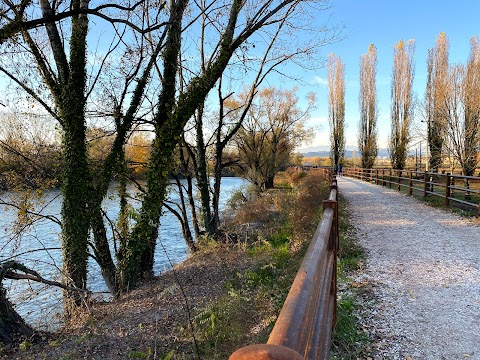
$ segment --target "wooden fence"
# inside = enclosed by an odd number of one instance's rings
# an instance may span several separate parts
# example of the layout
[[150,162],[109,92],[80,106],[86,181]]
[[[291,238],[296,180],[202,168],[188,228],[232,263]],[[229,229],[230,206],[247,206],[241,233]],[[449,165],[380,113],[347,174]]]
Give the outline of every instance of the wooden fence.
[[336,319],[336,267],[339,242],[338,217],[338,191],[336,179],[332,178],[329,199],[323,201],[324,213],[311,242],[273,329],[266,344],[248,346],[240,349],[230,356],[230,360],[258,360],[265,359],[274,360],[329,359],[332,329]]
[[453,206],[459,207],[466,210],[476,211],[478,216],[480,216],[480,177],[470,176],[456,175],[448,173],[444,174],[411,170],[396,170],[389,168],[376,168],[372,169],[358,168],[346,168],[342,171],[344,175],[363,180],[390,188],[395,188],[399,191],[403,191],[411,195],[443,199],[443,204],[448,207]]

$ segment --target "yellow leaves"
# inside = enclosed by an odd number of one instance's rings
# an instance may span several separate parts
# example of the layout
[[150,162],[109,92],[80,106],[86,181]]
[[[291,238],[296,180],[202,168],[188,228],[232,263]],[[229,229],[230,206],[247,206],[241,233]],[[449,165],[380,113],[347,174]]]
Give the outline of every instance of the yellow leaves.
[[132,137],[128,142],[125,148],[126,157],[131,164],[131,168],[132,167],[135,174],[141,175],[145,169],[145,165],[146,165],[150,157],[151,149],[151,141],[145,137],[147,136],[141,134],[137,134]]
[[447,36],[445,32],[440,32],[437,38],[437,43],[443,42],[447,40]]
[[395,48],[399,50],[403,50],[405,46],[405,44],[403,40],[398,41],[395,45]]
[[242,104],[238,99],[231,97],[225,100],[224,99],[224,104],[225,108],[232,110],[239,108]]
[[352,282],[350,285],[351,288],[361,288],[369,284],[367,283],[369,282]]

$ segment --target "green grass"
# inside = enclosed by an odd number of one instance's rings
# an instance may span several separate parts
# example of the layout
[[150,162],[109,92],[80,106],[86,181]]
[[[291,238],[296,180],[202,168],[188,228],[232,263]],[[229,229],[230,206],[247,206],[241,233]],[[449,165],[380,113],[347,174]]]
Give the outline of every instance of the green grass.
[[[256,244],[247,252],[247,256],[263,259],[252,269],[248,269],[239,273],[227,283],[227,294],[214,303],[203,309],[199,309],[193,320],[197,339],[199,343],[202,356],[206,359],[224,359],[235,349],[251,343],[265,343],[284,302],[303,256],[303,251],[291,252],[289,239],[278,235]],[[252,328],[258,325],[260,318],[263,328],[254,338],[250,333]]]
[[363,249],[359,246],[355,237],[353,228],[349,220],[349,215],[345,207],[345,201],[340,194],[339,205],[339,215],[340,247],[337,266],[337,279],[339,289],[349,289],[339,291],[338,295],[337,312],[337,322],[332,335],[332,359],[354,359],[366,357],[369,346],[369,340],[368,336],[362,329],[355,315],[355,311],[359,307],[361,295],[366,289],[362,287],[354,288],[350,286],[352,282],[352,277],[359,269],[364,260],[365,256]]

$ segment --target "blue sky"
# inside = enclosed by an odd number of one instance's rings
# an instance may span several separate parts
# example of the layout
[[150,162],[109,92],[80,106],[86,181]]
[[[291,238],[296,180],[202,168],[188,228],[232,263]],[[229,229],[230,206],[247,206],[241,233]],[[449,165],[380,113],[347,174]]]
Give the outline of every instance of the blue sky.
[[[450,63],[463,63],[467,60],[470,48],[469,41],[472,36],[480,35],[480,0],[460,0],[455,2],[443,0],[405,0],[401,1],[379,0],[331,0],[333,5],[331,23],[344,24],[346,37],[342,41],[325,47],[323,56],[327,57],[329,53],[333,52],[340,57],[345,65],[346,93],[346,100],[347,145],[356,146],[359,116],[358,107],[359,77],[359,57],[368,51],[369,44],[373,43],[377,49],[377,88],[379,112],[378,124],[379,130],[379,144],[382,148],[386,147],[390,126],[390,82],[393,64],[393,45],[400,40],[416,39],[414,91],[419,99],[423,99],[426,83],[427,55],[428,49],[434,46],[437,36],[442,31],[446,33],[450,43],[449,54]],[[328,105],[327,100],[328,88],[326,84],[327,72],[326,68],[317,72],[315,91],[318,99],[318,109],[312,114],[311,125],[321,125],[323,131],[319,132],[309,146],[303,146],[302,151],[311,150],[329,144]]]

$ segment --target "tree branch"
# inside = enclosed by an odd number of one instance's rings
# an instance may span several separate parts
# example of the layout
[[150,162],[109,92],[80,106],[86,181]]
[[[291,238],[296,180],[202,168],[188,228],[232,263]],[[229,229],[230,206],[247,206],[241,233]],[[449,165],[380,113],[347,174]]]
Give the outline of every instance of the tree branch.
[[[18,280],[30,280],[45,284],[59,287],[66,290],[73,291],[77,291],[85,293],[90,293],[90,291],[86,289],[76,288],[78,287],[72,287],[56,281],[52,281],[44,278],[37,272],[28,268],[24,265],[16,261],[13,260],[5,262],[0,265],[0,283],[4,278]],[[21,274],[16,271],[18,271],[25,273]]]

